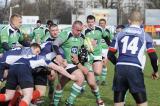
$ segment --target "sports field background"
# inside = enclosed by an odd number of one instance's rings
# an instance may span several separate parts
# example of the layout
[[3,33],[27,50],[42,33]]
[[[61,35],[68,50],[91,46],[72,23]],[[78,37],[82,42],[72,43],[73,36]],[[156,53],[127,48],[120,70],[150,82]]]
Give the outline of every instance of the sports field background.
[[[146,68],[145,66],[145,68],[144,75],[147,92],[148,100],[148,106],[160,106],[160,79],[158,80],[152,80],[151,78],[152,68],[147,54]],[[107,86],[100,86],[100,91],[102,98],[107,106],[113,106],[113,98],[112,85],[112,81],[114,73],[114,67],[110,62],[109,65],[107,77]],[[75,106],[96,106],[95,98],[91,92],[89,87],[87,85],[86,89],[87,88],[85,92],[77,98]],[[69,82],[71,83],[68,83],[64,90],[63,97],[62,96],[60,106],[65,106],[65,101],[69,95],[70,94],[71,86],[73,82]],[[126,106],[136,106],[136,105],[131,95],[128,92],[126,99]],[[156,49],[158,57],[160,57],[160,47],[156,47]],[[46,99],[46,102],[41,106],[48,106],[48,98],[44,98]]]

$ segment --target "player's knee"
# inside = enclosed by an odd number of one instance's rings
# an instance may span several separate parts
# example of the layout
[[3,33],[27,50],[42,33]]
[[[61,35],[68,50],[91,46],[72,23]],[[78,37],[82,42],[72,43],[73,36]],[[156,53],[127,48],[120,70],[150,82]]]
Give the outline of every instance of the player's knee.
[[92,90],[93,89],[96,87],[96,83],[93,81],[89,81],[88,83]]
[[114,94],[114,103],[117,103],[124,102],[124,98],[126,93],[126,91],[120,91],[122,92],[115,91]]
[[14,96],[14,94],[5,94],[5,101],[7,101],[11,100]]
[[95,89],[96,87],[96,83],[92,82],[90,82],[89,85],[91,88],[91,89]]
[[40,96],[45,96],[46,90],[46,86],[42,86],[40,87],[36,87],[36,91],[37,89],[40,93]]
[[100,76],[101,75],[101,71],[97,71],[96,70],[95,75]]
[[132,95],[134,98],[137,104],[141,104],[146,102],[147,100],[146,92],[139,92],[137,93],[132,93]]
[[78,84],[79,85],[83,84],[84,80],[84,76],[83,75],[79,75],[78,77],[77,75],[77,81],[76,81]]

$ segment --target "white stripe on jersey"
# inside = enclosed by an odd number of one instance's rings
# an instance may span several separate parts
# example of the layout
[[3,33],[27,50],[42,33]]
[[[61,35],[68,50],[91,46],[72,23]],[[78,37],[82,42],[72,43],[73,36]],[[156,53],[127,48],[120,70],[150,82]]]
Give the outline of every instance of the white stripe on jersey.
[[4,61],[8,64],[12,64],[18,60],[23,56],[20,55],[10,55],[6,57],[6,61]]
[[29,63],[30,61],[30,66],[33,68],[35,68],[39,66],[48,66],[44,59],[39,59],[41,60],[30,60]]
[[6,57],[6,61],[4,61],[8,64],[12,64],[21,58],[31,58],[35,56],[36,55],[10,55]]
[[142,66],[138,65],[139,64],[129,63],[123,62],[119,62],[115,65],[126,65],[135,66],[140,68],[143,69]]
[[57,54],[53,52],[46,54],[46,56],[45,56],[47,60],[51,60],[55,57],[56,57]]

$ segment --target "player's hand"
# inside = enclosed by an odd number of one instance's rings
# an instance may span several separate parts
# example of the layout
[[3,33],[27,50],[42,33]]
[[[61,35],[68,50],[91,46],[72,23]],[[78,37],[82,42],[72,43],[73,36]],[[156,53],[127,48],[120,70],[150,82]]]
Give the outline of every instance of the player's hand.
[[75,64],[79,63],[78,55],[74,54],[72,54],[71,57],[72,62]]
[[70,78],[72,81],[77,81],[77,77],[75,75],[71,75]]
[[61,55],[57,55],[55,61],[55,62],[59,65],[63,64],[64,60],[62,56]]
[[62,64],[60,65],[65,68],[66,68],[68,63],[66,62],[68,61],[64,59]]
[[152,79],[154,80],[158,80],[159,79],[159,75],[158,72],[153,72],[152,75]]

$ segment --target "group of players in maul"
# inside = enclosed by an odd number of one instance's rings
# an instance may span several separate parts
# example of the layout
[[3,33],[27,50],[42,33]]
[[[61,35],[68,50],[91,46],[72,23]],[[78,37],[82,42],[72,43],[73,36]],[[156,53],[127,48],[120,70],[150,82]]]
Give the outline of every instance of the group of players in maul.
[[[151,64],[153,68],[152,79],[156,80],[159,78],[158,71],[158,59],[151,36],[144,31],[143,25],[143,18],[141,14],[138,10],[134,10],[128,18],[128,25],[124,27],[123,25],[117,26],[117,31],[114,35],[107,27],[107,23],[105,19],[99,19],[99,25],[96,25],[96,21],[94,15],[88,15],[86,21],[88,25],[84,25],[81,21],[77,20],[73,22],[71,29],[59,31],[58,25],[54,24],[52,21],[48,21],[46,27],[42,27],[40,19],[37,22],[37,27],[33,31],[33,35],[31,40],[25,40],[25,33],[21,33],[20,27],[22,23],[22,17],[17,14],[13,14],[10,18],[10,23],[1,29],[0,34],[0,48],[1,52],[0,59],[0,76],[1,82],[4,86],[1,85],[0,102],[2,106],[28,106],[31,104],[36,104],[46,93],[46,89],[49,88],[48,95],[51,101],[50,106],[60,106],[61,98],[66,84],[71,80],[73,81],[70,94],[65,103],[66,106],[73,106],[77,97],[84,92],[85,94],[85,89],[84,85],[88,84],[95,98],[96,106],[105,106],[106,101],[102,100],[100,93],[99,85],[106,85],[107,63],[109,59],[115,66],[113,82],[114,102],[114,106],[125,106],[125,95],[128,90],[132,95],[138,106],[147,106],[147,98],[143,74],[146,58],[144,53],[147,52],[149,56]],[[58,81],[56,85],[54,83],[55,79]]]

